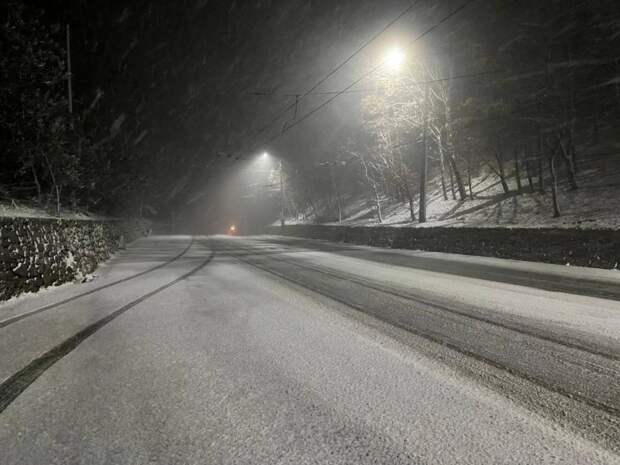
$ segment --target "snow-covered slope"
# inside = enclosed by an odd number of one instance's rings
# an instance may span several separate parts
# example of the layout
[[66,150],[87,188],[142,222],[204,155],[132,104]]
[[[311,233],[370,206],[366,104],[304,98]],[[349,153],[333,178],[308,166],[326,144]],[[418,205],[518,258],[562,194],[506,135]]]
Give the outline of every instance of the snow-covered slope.
[[[499,178],[487,169],[471,179],[474,199],[468,197],[465,201],[453,200],[448,188],[448,200],[444,200],[439,178],[433,178],[429,184],[427,212],[428,221],[422,225],[411,221],[408,203],[400,203],[388,198],[383,199],[382,207],[383,225],[399,226],[494,227],[539,227],[620,228],[620,162],[616,156],[609,156],[610,151],[620,152],[620,145],[591,147],[578,162],[577,182],[579,186],[578,190],[571,190],[563,177],[560,183],[558,193],[562,216],[553,219],[548,179],[546,194],[539,193],[536,185],[532,193],[526,178],[522,175],[522,190],[518,190],[514,175],[508,179],[510,193],[504,194]],[[374,202],[362,197],[347,199],[343,224],[354,226],[367,226],[378,225]],[[305,219],[289,218],[289,224],[311,222],[313,218]]]

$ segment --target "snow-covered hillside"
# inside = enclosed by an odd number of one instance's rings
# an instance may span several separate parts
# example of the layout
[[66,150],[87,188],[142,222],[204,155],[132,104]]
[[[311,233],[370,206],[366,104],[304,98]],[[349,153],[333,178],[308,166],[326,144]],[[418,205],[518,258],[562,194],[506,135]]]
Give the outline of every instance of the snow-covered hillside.
[[[469,196],[466,201],[453,200],[448,188],[448,200],[444,200],[439,178],[433,178],[429,184],[428,221],[422,225],[411,221],[409,206],[384,197],[382,207],[383,224],[398,227],[406,226],[427,227],[439,226],[452,227],[474,226],[479,227],[567,227],[620,229],[620,157],[609,155],[620,154],[620,144],[588,147],[587,153],[579,162],[577,176],[578,190],[570,190],[567,181],[559,182],[558,193],[562,216],[553,219],[548,183],[546,195],[539,193],[535,184],[533,193],[526,180],[522,180],[522,189],[518,190],[514,174],[507,179],[511,193],[504,194],[499,178],[488,169],[472,179],[473,200]],[[358,197],[348,199],[342,224],[354,226],[368,226],[379,225],[377,218],[374,202],[365,198]],[[312,217],[305,218],[289,218],[287,223],[294,224],[315,222]]]

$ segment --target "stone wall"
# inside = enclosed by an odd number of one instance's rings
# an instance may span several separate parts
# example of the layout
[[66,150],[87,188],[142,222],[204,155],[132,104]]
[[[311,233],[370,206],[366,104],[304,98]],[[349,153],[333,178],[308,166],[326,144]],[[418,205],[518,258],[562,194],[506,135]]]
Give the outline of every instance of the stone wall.
[[141,220],[121,221],[93,221],[29,218],[0,218],[0,301],[22,293],[36,291],[43,287],[60,284],[71,281],[95,270],[98,264],[107,259],[119,247],[121,234],[128,243],[148,231],[148,226]]
[[515,228],[438,228],[359,227],[313,225],[293,225],[283,227],[269,227],[269,233],[372,246],[422,250],[513,259],[602,268],[620,268],[620,231],[547,228],[535,229]]

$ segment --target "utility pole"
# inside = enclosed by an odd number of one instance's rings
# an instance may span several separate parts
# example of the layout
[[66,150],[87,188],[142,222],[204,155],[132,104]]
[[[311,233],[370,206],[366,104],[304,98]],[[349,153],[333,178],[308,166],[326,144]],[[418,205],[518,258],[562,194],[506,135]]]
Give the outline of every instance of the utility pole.
[[342,222],[342,202],[340,194],[340,190],[338,188],[336,181],[335,173],[335,169],[337,162],[333,161],[331,162],[327,162],[329,169],[330,178],[334,192],[336,196],[337,205],[338,209],[338,223],[341,224]]
[[422,162],[422,166],[420,172],[420,185],[419,208],[419,223],[426,223],[426,193],[427,171],[427,143],[429,108],[430,84],[426,84],[423,114],[424,121],[423,134]]
[[281,202],[280,209],[280,220],[281,228],[285,227],[285,210],[284,189],[283,168],[282,159],[279,163],[280,185],[280,204]]
[[72,79],[71,56],[71,52],[70,29],[70,25],[67,24],[66,29],[67,54],[67,79],[68,87],[69,109],[69,113],[72,114],[73,112],[73,106],[72,83]]

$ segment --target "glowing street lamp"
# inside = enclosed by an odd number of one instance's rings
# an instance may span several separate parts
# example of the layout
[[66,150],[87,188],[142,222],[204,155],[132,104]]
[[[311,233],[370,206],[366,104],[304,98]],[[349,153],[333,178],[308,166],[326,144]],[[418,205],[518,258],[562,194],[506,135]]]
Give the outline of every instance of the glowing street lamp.
[[384,60],[384,63],[387,69],[391,72],[395,72],[399,71],[402,67],[406,59],[405,52],[401,48],[397,47],[392,47],[387,53]]

